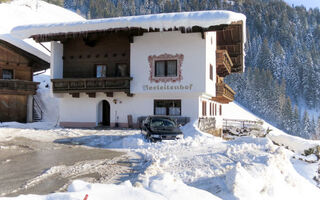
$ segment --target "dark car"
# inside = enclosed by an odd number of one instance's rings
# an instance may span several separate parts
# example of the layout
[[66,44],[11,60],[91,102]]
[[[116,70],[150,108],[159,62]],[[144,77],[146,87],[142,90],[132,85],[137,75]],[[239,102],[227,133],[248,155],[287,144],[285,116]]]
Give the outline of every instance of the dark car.
[[146,135],[146,138],[153,142],[165,140],[173,140],[183,138],[183,134],[179,128],[179,127],[176,122],[169,117],[165,116],[149,116],[143,121],[142,128],[142,133]]

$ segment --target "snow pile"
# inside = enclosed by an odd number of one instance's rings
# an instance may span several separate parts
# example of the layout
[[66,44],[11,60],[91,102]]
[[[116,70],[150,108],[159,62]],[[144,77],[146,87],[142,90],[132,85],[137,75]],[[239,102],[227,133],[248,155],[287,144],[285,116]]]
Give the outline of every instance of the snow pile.
[[286,134],[281,131],[273,131],[266,136],[271,139],[273,141],[278,144],[286,147],[295,152],[300,154],[304,154],[306,152],[304,151],[317,146],[320,146],[320,141],[316,140],[308,140],[298,137]]
[[[298,137],[287,134],[264,121],[263,126],[267,131],[267,129],[272,130],[267,135],[267,137],[277,144],[284,146],[295,152],[300,154],[304,154],[304,151],[317,146],[320,145],[320,141],[316,140],[308,140]],[[244,108],[237,104],[233,102],[224,106],[223,109],[224,118],[229,119],[255,120],[261,120],[261,119],[251,113]]]
[[50,80],[50,76],[48,75],[41,74],[41,75],[34,76],[34,81],[39,82],[41,83],[38,86],[36,97],[40,100],[41,108],[43,112],[43,121],[48,122],[58,123],[59,115],[59,108],[58,103],[59,99],[53,97],[50,90],[52,84]]
[[198,199],[207,200],[218,200],[221,198],[218,198],[208,192],[188,186],[180,181],[175,180],[171,175],[167,175],[154,179],[150,184],[150,188],[144,188],[141,186],[133,186],[130,181],[126,181],[121,184],[117,185],[113,184],[94,184],[88,183],[78,180],[74,181],[68,188],[68,193],[59,193],[51,194],[46,196],[34,195],[22,195],[18,197],[10,198],[0,198],[0,199],[5,200],[13,199],[20,200],[45,200],[50,199],[55,200],[83,200],[87,194],[89,200],[90,199],[98,200],[113,199],[140,200],[165,200],[169,199],[174,200],[181,200],[179,199],[190,200]]
[[168,13],[147,15],[123,17],[99,19],[76,22],[65,23],[39,24],[15,27],[12,31],[13,34],[21,38],[27,38],[33,35],[44,34],[70,33],[91,31],[104,30],[115,28],[127,28],[134,27],[132,28],[140,27],[145,29],[154,28],[166,29],[178,27],[187,27],[198,26],[206,28],[212,26],[224,24],[230,24],[234,22],[242,21],[244,25],[243,29],[244,33],[243,36],[246,36],[245,31],[246,17],[242,14],[229,11],[199,11],[197,12],[190,12]]

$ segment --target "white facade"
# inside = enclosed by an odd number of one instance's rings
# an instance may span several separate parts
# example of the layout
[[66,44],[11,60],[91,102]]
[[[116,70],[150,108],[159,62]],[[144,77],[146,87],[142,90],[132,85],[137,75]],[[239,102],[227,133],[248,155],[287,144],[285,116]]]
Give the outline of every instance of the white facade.
[[[191,121],[197,120],[203,113],[202,102],[206,100],[206,117],[216,117],[218,126],[222,127],[222,119],[219,111],[212,112],[211,103],[219,110],[220,104],[211,100],[215,95],[216,71],[215,73],[216,63],[216,36],[215,32],[206,32],[204,39],[200,33],[182,33],[179,31],[159,32],[145,33],[141,36],[134,37],[130,47],[130,75],[133,79],[130,83],[130,91],[134,97],[127,96],[124,92],[115,92],[112,97],[108,97],[103,93],[97,93],[95,98],[89,98],[87,94],[81,92],[79,98],[74,98],[68,94],[60,94],[55,96],[60,98],[60,126],[67,126],[93,127],[98,125],[102,120],[102,101],[105,100],[110,104],[110,126],[117,124],[124,127],[128,125],[128,115],[132,115],[134,124],[136,124],[138,117],[152,115],[154,114],[154,100],[181,100],[181,116],[185,117],[189,117]],[[181,78],[177,81],[157,82],[149,80],[152,75],[149,57],[154,56],[156,57],[161,55],[172,56],[178,55],[183,57],[181,64]],[[63,52],[63,45],[56,42],[52,42],[52,59],[51,64],[52,78],[62,78],[63,66],[62,58]],[[209,74],[209,70],[210,63],[213,67],[213,79],[211,80]]]

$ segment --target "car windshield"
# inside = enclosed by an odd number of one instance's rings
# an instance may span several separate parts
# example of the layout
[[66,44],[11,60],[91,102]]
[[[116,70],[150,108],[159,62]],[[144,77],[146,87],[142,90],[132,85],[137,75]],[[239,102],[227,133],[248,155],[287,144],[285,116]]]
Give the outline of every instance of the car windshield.
[[153,118],[155,119],[151,119],[151,121],[150,126],[153,127],[175,127],[175,123],[172,120],[163,118]]

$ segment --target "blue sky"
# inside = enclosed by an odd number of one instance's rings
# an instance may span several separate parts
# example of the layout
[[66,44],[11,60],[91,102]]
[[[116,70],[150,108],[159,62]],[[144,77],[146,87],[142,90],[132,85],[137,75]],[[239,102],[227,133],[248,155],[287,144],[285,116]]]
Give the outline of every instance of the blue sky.
[[296,6],[303,5],[307,8],[313,8],[317,7],[320,8],[320,0],[283,0],[286,2],[290,5],[294,4]]

